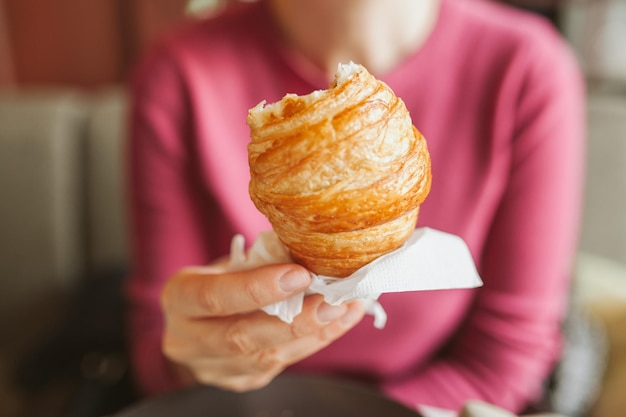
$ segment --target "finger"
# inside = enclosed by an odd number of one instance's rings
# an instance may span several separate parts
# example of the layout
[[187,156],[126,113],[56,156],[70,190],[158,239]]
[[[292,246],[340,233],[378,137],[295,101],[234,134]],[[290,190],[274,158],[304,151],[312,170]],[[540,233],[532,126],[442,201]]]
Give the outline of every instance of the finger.
[[305,290],[311,282],[311,277],[309,272],[301,266],[294,264],[280,264],[260,267],[252,270],[220,273],[214,273],[212,269],[196,268],[185,269],[181,271],[168,281],[163,291],[162,298],[162,307],[166,313],[182,315],[190,317],[214,317],[225,316],[253,311],[265,306],[288,298],[297,293]]
[[213,356],[211,357],[249,355],[287,343],[295,339],[318,333],[322,327],[345,314],[348,309],[347,305],[331,306],[324,303],[322,295],[312,295],[305,298],[302,311],[290,324],[282,321],[261,311],[226,317],[203,319],[189,319],[185,318],[167,323],[164,341],[164,348],[171,354],[178,357],[186,357]]
[[202,383],[219,386],[223,388],[239,392],[259,388],[267,384],[287,367],[319,351],[343,335],[362,320],[365,311],[359,302],[348,304],[346,313],[323,328],[315,334],[296,339],[277,347],[261,351],[254,355],[241,356],[235,360],[214,358],[201,360],[196,362],[195,371],[196,378]]
[[300,361],[319,351],[338,339],[350,330],[362,320],[365,314],[365,310],[362,304],[358,301],[354,301],[346,304],[347,310],[345,314],[323,327],[316,333],[303,338],[296,339],[282,346],[280,352],[281,360],[289,365]]

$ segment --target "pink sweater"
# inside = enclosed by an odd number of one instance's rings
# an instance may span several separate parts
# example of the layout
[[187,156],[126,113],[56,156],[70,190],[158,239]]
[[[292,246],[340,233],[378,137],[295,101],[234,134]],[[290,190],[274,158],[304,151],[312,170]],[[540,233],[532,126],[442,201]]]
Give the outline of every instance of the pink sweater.
[[[512,410],[520,410],[536,397],[560,350],[559,325],[566,306],[570,274],[576,248],[583,178],[584,142],[583,83],[572,55],[555,31],[540,18],[481,0],[444,0],[436,27],[424,46],[390,73],[376,75],[390,85],[406,103],[415,124],[427,139],[432,158],[433,188],[420,213],[419,224],[459,235],[468,243],[485,286],[477,290],[455,290],[390,294],[380,297],[390,319],[383,330],[375,329],[369,317],[333,345],[293,366],[292,371],[349,376],[371,382],[392,397],[408,405],[425,404],[454,409],[469,399],[482,399]],[[214,20],[193,23],[165,39],[142,61],[133,80],[130,153],[130,188],[133,260],[129,289],[132,349],[137,380],[145,394],[156,394],[176,387],[159,347],[163,324],[158,297],[165,280],[184,265],[201,265],[228,253],[231,236],[241,232],[249,243],[270,226],[249,200],[247,150],[250,135],[245,121],[248,109],[262,100],[277,101],[287,92],[301,94],[327,87],[328,81],[281,44],[262,1]]]

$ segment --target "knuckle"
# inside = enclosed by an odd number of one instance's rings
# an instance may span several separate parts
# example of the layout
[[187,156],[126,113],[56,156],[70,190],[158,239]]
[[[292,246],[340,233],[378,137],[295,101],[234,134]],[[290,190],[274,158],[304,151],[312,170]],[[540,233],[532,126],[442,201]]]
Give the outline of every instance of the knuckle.
[[317,317],[317,310],[319,305],[323,300],[322,296],[314,295],[306,298],[303,308],[302,314],[298,315],[289,326],[290,335],[293,339],[297,339],[313,335],[326,325],[320,323]]
[[262,288],[263,288],[260,284],[260,280],[251,279],[246,282],[244,286],[244,290],[246,295],[250,298],[254,304],[260,307],[266,304],[261,295]]
[[256,365],[258,370],[264,374],[275,374],[280,370],[284,368],[284,362],[281,358],[278,349],[269,349],[258,352],[256,356]]
[[317,334],[317,339],[322,342],[328,343],[336,339],[345,333],[345,329],[343,329],[337,324],[331,324],[320,329],[320,330]]
[[232,322],[228,327],[226,331],[225,338],[226,346],[229,352],[240,355],[245,355],[253,353],[257,350],[257,346],[250,337],[246,320],[240,319]]
[[207,284],[203,285],[201,290],[198,293],[198,302],[201,307],[207,314],[216,316],[220,316],[225,314],[225,309],[221,298],[217,292],[212,290],[212,286]]
[[289,330],[291,335],[294,339],[298,339],[309,335],[311,332],[308,325],[304,323],[300,320],[294,320],[294,322],[289,326]]

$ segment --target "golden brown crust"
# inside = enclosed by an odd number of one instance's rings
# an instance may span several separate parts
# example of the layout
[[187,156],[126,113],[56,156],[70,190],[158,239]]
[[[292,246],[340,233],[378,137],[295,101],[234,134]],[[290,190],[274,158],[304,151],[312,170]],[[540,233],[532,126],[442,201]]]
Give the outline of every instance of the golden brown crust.
[[289,249],[295,260],[317,274],[343,278],[380,256],[401,246],[414,230],[419,207],[429,192],[431,180],[429,156],[425,139],[413,125],[405,105],[388,86],[373,77],[361,66],[348,78],[332,85],[328,90],[314,92],[306,96],[287,95],[280,101],[266,107],[264,102],[250,110],[247,121],[251,132],[251,142],[248,147],[251,178],[249,190],[254,204],[268,218],[279,238]]

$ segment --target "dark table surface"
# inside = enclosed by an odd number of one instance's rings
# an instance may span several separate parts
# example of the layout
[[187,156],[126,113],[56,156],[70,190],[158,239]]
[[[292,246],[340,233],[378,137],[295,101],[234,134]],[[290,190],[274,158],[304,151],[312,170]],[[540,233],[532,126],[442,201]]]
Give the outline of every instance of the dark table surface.
[[385,397],[369,387],[349,381],[315,376],[291,375],[286,374],[278,377],[269,385],[264,388],[244,393],[235,393],[208,387],[194,387],[138,403],[111,417],[282,417],[420,417],[416,412]]

